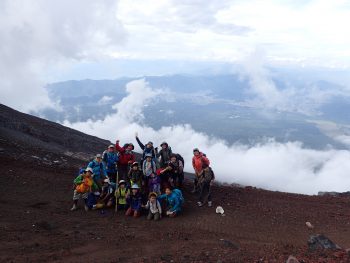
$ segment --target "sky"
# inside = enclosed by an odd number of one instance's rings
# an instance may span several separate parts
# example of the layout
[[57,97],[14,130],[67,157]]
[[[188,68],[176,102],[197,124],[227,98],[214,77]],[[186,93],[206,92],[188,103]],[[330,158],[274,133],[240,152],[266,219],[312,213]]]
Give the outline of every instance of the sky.
[[[303,99],[304,95],[293,89],[288,93],[279,93],[269,77],[269,67],[294,67],[302,72],[314,67],[322,68],[325,76],[335,71],[347,74],[350,66],[350,2],[338,0],[316,0],[312,1],[242,0],[203,1],[195,0],[118,0],[95,1],[91,0],[1,0],[0,8],[0,102],[21,111],[32,112],[48,107],[61,110],[59,101],[51,101],[45,88],[46,83],[72,79],[112,79],[123,76],[135,76],[186,73],[234,71],[239,64],[247,73],[252,89],[267,106],[282,109],[294,104],[290,96]],[[349,188],[349,184],[345,179],[350,171],[347,162],[350,156],[349,151],[339,151],[331,150],[317,151],[306,149],[297,142],[279,144],[272,140],[249,147],[242,145],[228,145],[222,140],[194,131],[190,125],[163,127],[158,132],[134,120],[136,115],[142,115],[141,104],[133,105],[131,113],[123,111],[120,105],[126,104],[131,98],[145,102],[158,96],[162,91],[153,90],[142,80],[128,84],[126,88],[129,94],[124,100],[113,106],[115,113],[98,122],[74,123],[64,122],[69,126],[109,140],[106,123],[121,121],[125,125],[115,130],[123,140],[128,140],[134,129],[148,139],[161,141],[170,133],[175,134],[173,139],[190,138],[179,150],[189,161],[190,155],[187,151],[195,145],[207,151],[223,181],[236,181],[243,184],[251,184],[270,189],[314,194],[317,190],[344,190]],[[326,98],[328,94],[311,91],[307,93],[314,97]],[[233,160],[238,161],[232,173],[225,168]],[[142,95],[146,88],[150,90],[150,98]],[[228,153],[225,158],[220,158],[222,150]]]
[[[216,68],[225,67],[231,64],[243,63],[255,53],[264,53],[264,64],[277,65],[292,65],[298,67],[325,67],[331,69],[348,69],[350,65],[350,30],[348,26],[350,18],[350,4],[346,1],[334,0],[296,1],[254,0],[250,1],[236,0],[214,1],[184,0],[163,0],[159,1],[141,0],[107,0],[103,1],[83,0],[70,1],[18,0],[3,0],[0,4],[0,81],[1,101],[27,112],[33,108],[52,107],[59,108],[58,104],[49,100],[44,87],[46,83],[69,79],[102,78],[114,78],[126,75],[141,76],[145,74],[157,75],[191,72],[210,67],[214,73]],[[21,98],[16,94],[21,88]]]

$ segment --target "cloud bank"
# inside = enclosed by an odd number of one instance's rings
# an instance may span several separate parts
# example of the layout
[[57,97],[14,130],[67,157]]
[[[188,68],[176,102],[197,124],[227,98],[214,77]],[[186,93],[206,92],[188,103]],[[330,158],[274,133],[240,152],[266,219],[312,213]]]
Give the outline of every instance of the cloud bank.
[[193,130],[190,125],[182,125],[168,126],[155,130],[147,125],[147,116],[143,116],[143,106],[160,97],[163,91],[153,89],[142,79],[127,83],[126,90],[128,95],[120,102],[113,106],[116,112],[107,116],[102,120],[72,123],[65,121],[65,125],[90,134],[113,141],[120,139],[122,143],[127,142],[134,142],[134,133],[138,132],[142,141],[151,140],[158,144],[165,140],[171,145],[174,152],[180,153],[185,157],[186,171],[192,172],[191,162],[192,148],[199,147],[210,159],[218,180],[222,182],[235,183],[246,185],[251,185],[267,189],[298,193],[315,194],[319,191],[348,191],[350,184],[348,177],[350,170],[350,152],[345,150],[335,150],[331,149],[322,151],[307,149],[299,142],[289,142],[284,144],[276,142],[272,139],[262,142],[251,147],[239,144],[229,145],[224,141]]

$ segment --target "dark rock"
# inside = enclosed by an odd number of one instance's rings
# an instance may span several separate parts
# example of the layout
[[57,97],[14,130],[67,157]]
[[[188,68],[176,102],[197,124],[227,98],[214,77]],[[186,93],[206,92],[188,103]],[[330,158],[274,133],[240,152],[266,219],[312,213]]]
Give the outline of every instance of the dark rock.
[[228,240],[220,239],[220,241],[224,247],[227,247],[235,249],[239,249],[239,245],[236,243],[234,243]]
[[325,249],[341,249],[340,247],[328,238],[325,236],[321,234],[317,234],[319,235],[311,235],[308,241],[308,246],[310,250]]

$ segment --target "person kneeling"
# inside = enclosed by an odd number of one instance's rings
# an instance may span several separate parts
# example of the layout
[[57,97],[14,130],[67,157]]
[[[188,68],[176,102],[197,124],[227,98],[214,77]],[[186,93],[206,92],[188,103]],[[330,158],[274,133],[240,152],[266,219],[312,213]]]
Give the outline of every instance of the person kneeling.
[[127,203],[129,206],[129,207],[125,214],[127,216],[139,217],[140,215],[142,202],[142,198],[141,194],[139,190],[139,186],[137,184],[133,184],[131,188],[131,193],[127,195]]
[[157,221],[161,218],[162,210],[161,206],[158,200],[157,199],[157,193],[153,192],[152,191],[149,195],[149,199],[145,207],[145,208],[150,210],[149,211],[147,218],[148,220],[152,220],[153,217],[155,221]]

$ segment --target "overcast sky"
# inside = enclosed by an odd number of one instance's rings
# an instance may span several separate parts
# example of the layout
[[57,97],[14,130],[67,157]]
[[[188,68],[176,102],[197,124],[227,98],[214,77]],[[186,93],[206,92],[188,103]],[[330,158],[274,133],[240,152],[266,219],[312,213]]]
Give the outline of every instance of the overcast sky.
[[[300,67],[313,66],[347,70],[350,65],[350,26],[350,5],[348,1],[328,0],[303,1],[299,0],[274,1],[270,0],[265,1],[229,0],[224,1],[174,0],[162,0],[158,1],[144,0],[97,1],[89,0],[48,0],[2,0],[0,4],[0,79],[1,101],[26,111],[33,107],[53,106],[42,88],[46,83],[65,79],[98,78],[114,78],[123,75],[162,74],[189,70],[200,63],[216,66],[220,63],[242,63],[246,60],[253,61],[251,54],[263,54],[263,63],[280,66],[290,65]],[[18,89],[22,89],[23,99],[18,98]],[[158,61],[167,61],[166,66]]]

